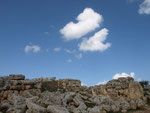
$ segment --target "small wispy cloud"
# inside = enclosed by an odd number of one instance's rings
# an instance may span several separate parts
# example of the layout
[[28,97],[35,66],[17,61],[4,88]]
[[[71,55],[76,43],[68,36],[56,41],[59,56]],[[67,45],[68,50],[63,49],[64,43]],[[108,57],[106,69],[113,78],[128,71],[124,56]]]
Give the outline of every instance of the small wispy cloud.
[[56,27],[54,25],[50,25],[50,26],[48,27],[52,29]]
[[131,3],[136,2],[141,0],[127,0],[127,2]]
[[38,45],[26,45],[24,49],[25,53],[33,52],[34,53],[38,53],[41,49],[42,48]]
[[69,54],[74,53],[77,51],[75,50],[65,49],[63,50],[67,53],[71,53]]
[[50,35],[49,32],[44,32],[44,35],[49,36]]
[[53,51],[58,52],[62,50],[60,49],[62,48],[58,47],[53,49],[55,50]]
[[66,60],[68,61],[67,62],[71,63],[72,61],[72,59],[70,58]]
[[81,59],[83,57],[82,53],[78,54],[74,56],[78,59]]

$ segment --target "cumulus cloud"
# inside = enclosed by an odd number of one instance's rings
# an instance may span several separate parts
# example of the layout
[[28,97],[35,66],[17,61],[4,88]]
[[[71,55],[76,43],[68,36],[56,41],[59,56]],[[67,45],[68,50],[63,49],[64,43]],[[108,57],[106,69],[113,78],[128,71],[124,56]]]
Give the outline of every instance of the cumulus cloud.
[[83,57],[82,53],[78,54],[74,56],[78,59],[81,59]]
[[141,4],[138,12],[140,13],[138,14],[150,14],[150,0],[143,0],[145,1]]
[[113,76],[113,79],[116,79],[124,77],[130,77],[135,78],[135,73],[133,72],[129,73],[131,74],[123,73],[118,73]]
[[65,27],[61,29],[60,32],[63,36],[64,39],[69,40],[78,39],[90,32],[95,30],[96,28],[100,27],[100,23],[102,23],[103,19],[102,15],[99,14],[92,9],[90,8],[85,8],[83,12],[79,14],[77,18],[75,19],[79,22],[76,23],[72,22],[70,22],[64,26]]
[[100,32],[94,33],[96,34],[88,39],[86,37],[81,43],[80,45],[79,43],[79,50],[84,51],[103,51],[110,47],[112,45],[109,43],[104,44],[104,42],[106,39],[108,34],[108,30],[105,28],[99,31]]
[[61,51],[61,48],[58,47],[53,49],[55,50],[53,51],[57,52]]
[[24,50],[26,54],[27,53],[31,52],[35,53],[38,53],[40,50],[41,49],[40,46],[36,45],[27,45]]

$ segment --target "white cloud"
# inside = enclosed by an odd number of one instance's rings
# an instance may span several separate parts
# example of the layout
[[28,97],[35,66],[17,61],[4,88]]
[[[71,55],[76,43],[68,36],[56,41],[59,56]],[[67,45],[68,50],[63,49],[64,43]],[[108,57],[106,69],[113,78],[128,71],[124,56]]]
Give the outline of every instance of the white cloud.
[[76,51],[77,50],[73,50],[65,49],[64,51],[67,53],[75,53]]
[[73,60],[69,58],[67,61],[67,62],[71,63],[72,61]]
[[57,52],[61,51],[61,48],[57,48],[59,47],[53,49],[55,50],[53,51]]
[[105,80],[96,84],[97,85],[103,85],[107,83],[108,81],[109,80]]
[[27,45],[24,50],[26,53],[33,52],[34,53],[38,53],[40,50],[41,49],[40,46],[36,45]]
[[100,27],[100,23],[104,22],[103,21],[103,19],[102,15],[99,14],[94,11],[93,9],[89,8],[85,8],[83,12],[79,14],[77,18],[75,19],[79,22],[75,23],[73,22],[69,22],[68,25],[67,23],[65,27],[60,30],[60,33],[64,36],[63,38],[67,40],[79,39],[80,38],[90,32],[95,30],[96,28]]
[[83,56],[81,53],[74,56],[78,59],[81,59]]
[[88,39],[85,38],[81,43],[80,45],[79,43],[79,49],[82,51],[103,51],[110,47],[112,45],[109,43],[104,44],[104,42],[106,39],[108,34],[108,30],[105,28],[99,31],[100,32],[94,33],[96,34]]
[[116,79],[124,77],[130,77],[135,78],[135,73],[133,72],[129,73],[131,74],[124,73],[120,73],[122,74],[118,73],[113,76],[113,79]]
[[145,1],[141,4],[138,12],[140,13],[138,14],[150,14],[150,0],[143,0]]

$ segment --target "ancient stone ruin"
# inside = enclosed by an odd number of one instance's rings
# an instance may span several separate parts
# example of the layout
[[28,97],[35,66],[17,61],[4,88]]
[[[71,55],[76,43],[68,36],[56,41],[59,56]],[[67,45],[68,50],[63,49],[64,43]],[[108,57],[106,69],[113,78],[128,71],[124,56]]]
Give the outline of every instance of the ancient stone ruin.
[[62,79],[58,80],[54,77],[43,79],[44,78],[34,79],[25,79],[25,75],[11,75],[4,77],[0,77],[0,113],[115,113],[120,112],[124,113],[133,110],[139,109],[143,109],[149,103],[150,97],[150,87],[142,88],[139,82],[134,81],[134,79],[129,77],[127,78],[120,78],[117,80],[113,80],[109,81],[106,85],[98,85],[89,87],[81,86],[81,81],[72,79]]

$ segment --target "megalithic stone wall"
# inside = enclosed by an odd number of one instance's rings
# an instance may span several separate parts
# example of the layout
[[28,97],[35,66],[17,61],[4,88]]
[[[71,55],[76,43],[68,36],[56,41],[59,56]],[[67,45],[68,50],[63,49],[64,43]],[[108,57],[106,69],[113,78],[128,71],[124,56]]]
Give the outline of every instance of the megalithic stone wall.
[[44,79],[45,78],[34,79],[28,80],[30,79],[25,79],[25,76],[23,75],[11,75],[4,77],[0,77],[0,101],[9,98],[11,94],[13,94],[15,92],[19,93],[24,94],[24,91],[29,90],[33,93],[36,90],[38,90],[38,92],[45,91],[43,90],[56,91],[62,89],[62,88],[67,89],[67,88],[69,89],[80,88],[81,86],[81,81],[79,80],[70,79],[66,79],[54,80],[57,78],[53,77]]
[[115,99],[121,96],[122,97],[123,97],[127,100],[134,100],[139,99],[144,96],[144,92],[143,89],[139,83],[139,82],[134,81],[134,79],[130,77],[126,77],[128,78],[120,78],[116,80],[112,80],[107,83],[106,85],[102,85],[96,86],[92,88],[92,93],[95,94],[101,94],[106,96],[110,96],[113,99]]

